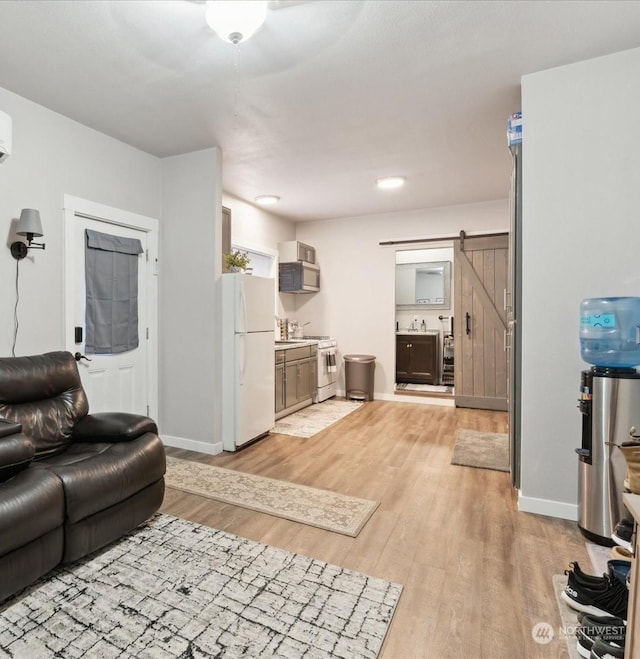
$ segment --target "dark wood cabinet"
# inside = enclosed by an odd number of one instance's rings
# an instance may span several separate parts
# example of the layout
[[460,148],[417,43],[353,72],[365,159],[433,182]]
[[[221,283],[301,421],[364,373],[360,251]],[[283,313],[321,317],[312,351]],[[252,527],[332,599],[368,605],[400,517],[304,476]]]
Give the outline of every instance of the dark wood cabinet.
[[439,354],[439,335],[430,333],[426,334],[418,333],[410,335],[396,335],[396,383],[413,383],[438,384],[440,359]]

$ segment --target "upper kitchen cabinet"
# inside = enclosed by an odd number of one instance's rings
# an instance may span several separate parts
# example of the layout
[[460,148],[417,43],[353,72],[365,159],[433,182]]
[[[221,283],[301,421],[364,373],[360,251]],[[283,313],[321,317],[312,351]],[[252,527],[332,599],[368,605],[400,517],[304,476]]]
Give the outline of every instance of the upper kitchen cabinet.
[[222,249],[222,272],[229,272],[229,270],[225,263],[224,255],[231,252],[231,211],[229,208],[222,206],[222,237],[221,241]]
[[278,243],[278,248],[279,260],[281,263],[286,262],[292,262],[301,261],[312,264],[316,264],[316,249],[298,241],[286,241]]
[[320,291],[320,270],[316,263],[316,255],[314,247],[295,241],[288,241],[278,244],[279,260],[279,291],[293,293],[311,293]]

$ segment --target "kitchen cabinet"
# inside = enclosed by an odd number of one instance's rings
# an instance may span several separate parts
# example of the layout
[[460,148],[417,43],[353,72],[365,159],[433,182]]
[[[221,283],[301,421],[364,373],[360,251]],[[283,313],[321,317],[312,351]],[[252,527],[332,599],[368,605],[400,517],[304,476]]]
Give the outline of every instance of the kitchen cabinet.
[[285,361],[284,350],[278,350],[275,354],[275,411],[276,415],[285,408]]
[[229,208],[222,206],[222,236],[221,240],[222,250],[222,272],[229,272],[229,270],[225,263],[225,255],[231,252],[231,211]]
[[396,335],[396,383],[412,383],[439,384],[440,359],[439,340],[439,333],[419,333],[405,334]]
[[275,408],[276,420],[311,404],[313,395],[317,387],[317,345],[304,345],[276,351],[275,373],[276,385]]

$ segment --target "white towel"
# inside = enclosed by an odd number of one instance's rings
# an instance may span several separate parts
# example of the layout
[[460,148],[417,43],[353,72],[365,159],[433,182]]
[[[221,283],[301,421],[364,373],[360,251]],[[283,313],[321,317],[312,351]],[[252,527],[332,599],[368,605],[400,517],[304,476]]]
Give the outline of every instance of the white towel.
[[327,372],[332,373],[337,371],[336,360],[336,355],[335,351],[331,351],[326,354],[326,362]]

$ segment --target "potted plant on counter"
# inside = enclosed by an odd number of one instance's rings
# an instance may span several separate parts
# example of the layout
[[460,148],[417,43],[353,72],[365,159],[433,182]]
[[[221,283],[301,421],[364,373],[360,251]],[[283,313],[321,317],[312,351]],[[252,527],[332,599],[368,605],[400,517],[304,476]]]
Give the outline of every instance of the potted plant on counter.
[[239,250],[232,250],[232,251],[224,255],[224,261],[226,268],[230,272],[245,272],[250,262],[250,258],[247,252],[243,252]]

